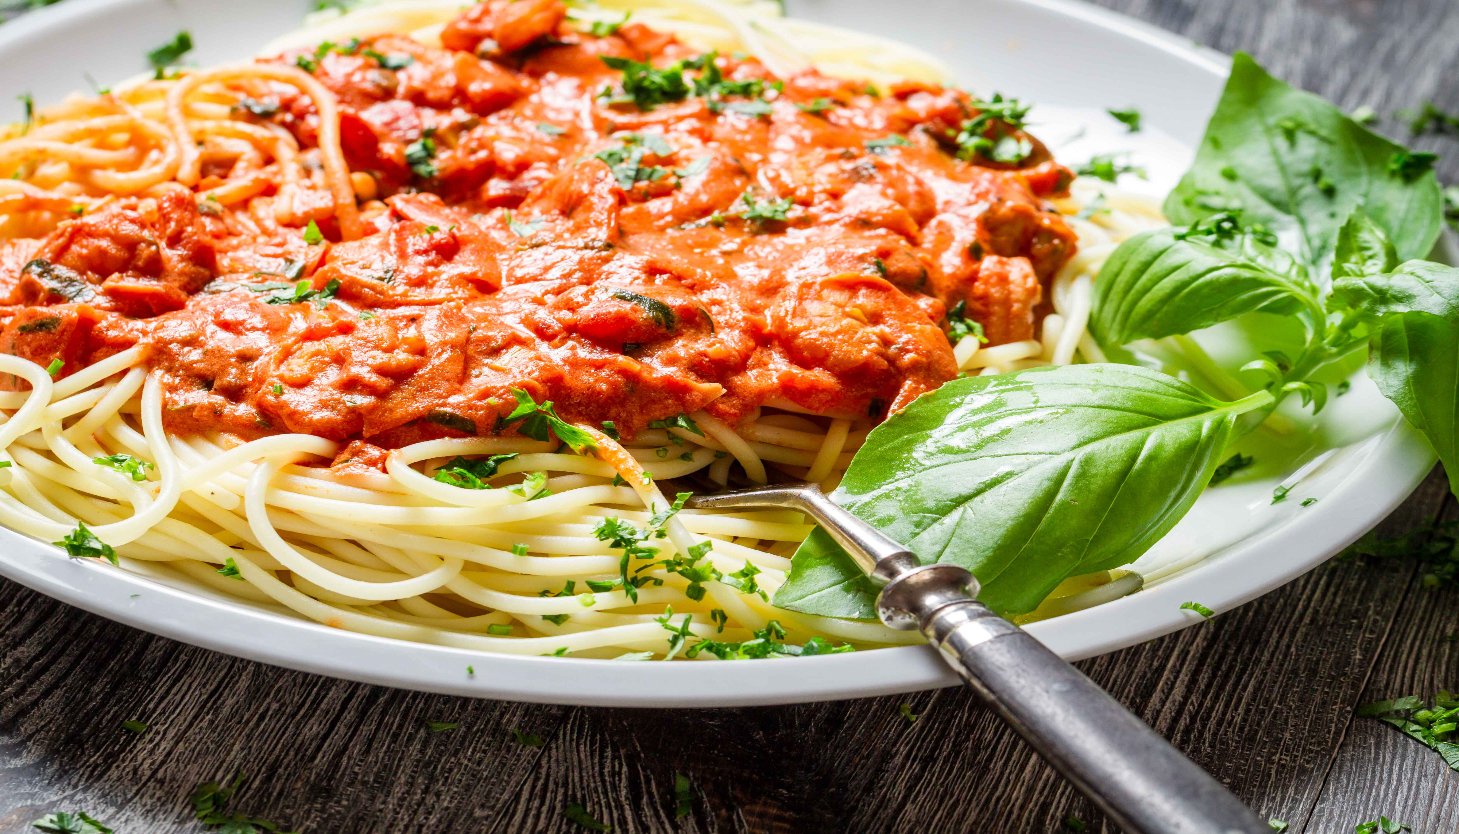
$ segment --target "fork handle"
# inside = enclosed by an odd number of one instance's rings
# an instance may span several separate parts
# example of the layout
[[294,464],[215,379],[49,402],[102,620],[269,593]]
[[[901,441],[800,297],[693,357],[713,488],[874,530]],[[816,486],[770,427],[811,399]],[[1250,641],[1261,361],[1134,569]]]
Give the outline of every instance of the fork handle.
[[1088,678],[1022,629],[1000,617],[974,598],[978,584],[964,568],[936,563],[901,572],[886,587],[877,601],[880,615],[892,627],[918,627],[944,658],[1040,755],[1126,831],[1139,834],[1270,834],[1271,828],[1233,794]]

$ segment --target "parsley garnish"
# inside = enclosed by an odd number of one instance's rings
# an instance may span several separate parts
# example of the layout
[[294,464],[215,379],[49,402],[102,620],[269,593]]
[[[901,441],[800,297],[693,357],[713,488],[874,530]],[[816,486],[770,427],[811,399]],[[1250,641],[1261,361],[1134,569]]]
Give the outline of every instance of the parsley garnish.
[[320,290],[312,290],[312,282],[308,279],[302,279],[295,284],[290,292],[277,293],[264,299],[266,303],[276,305],[300,303],[312,300],[322,306],[335,296],[340,286],[340,280],[332,279]]
[[524,480],[508,489],[528,500],[532,500],[552,494],[546,486],[548,476],[546,472],[538,471],[525,475]]
[[70,558],[103,558],[115,565],[119,564],[115,549],[103,542],[82,522],[78,522],[75,530],[54,544],[64,549]]
[[1123,174],[1133,174],[1144,179],[1146,172],[1143,167],[1119,162],[1115,154],[1102,154],[1093,156],[1089,161],[1077,167],[1074,172],[1082,176],[1091,176],[1104,181],[1114,183]]
[[1210,618],[1216,613],[1210,608],[1201,603],[1192,601],[1188,601],[1180,604],[1179,609],[1193,611],[1205,618]]
[[539,748],[545,745],[545,741],[543,737],[534,733],[525,732],[520,730],[512,729],[511,733],[516,742],[527,747]]
[[65,365],[65,361],[59,358],[55,358],[47,365],[46,370],[49,375],[53,377],[56,377]]
[[31,823],[34,829],[51,834],[113,834],[113,830],[84,812],[55,812]]
[[387,55],[370,48],[365,48],[362,54],[374,60],[384,69],[395,70],[403,69],[414,63],[414,57],[408,54],[397,54]]
[[147,53],[147,61],[160,77],[163,70],[178,63],[194,47],[190,31],[182,30],[177,33],[171,41],[160,46]]
[[1287,498],[1291,488],[1284,485],[1280,485],[1273,490],[1271,502],[1272,505],[1282,502]]
[[564,811],[564,815],[570,822],[589,830],[601,832],[607,832],[612,830],[612,826],[599,821],[592,816],[581,803],[574,802],[568,804]]
[[809,113],[815,115],[822,114],[839,106],[837,102],[829,98],[823,97],[818,97],[807,103],[796,103],[796,107],[803,112]]
[[668,650],[664,659],[669,660],[676,656],[685,646],[689,638],[694,635],[690,629],[692,624],[692,615],[686,614],[677,626],[672,623],[673,611],[672,606],[667,606],[663,615],[655,618],[662,628],[669,632],[668,643]]
[[701,437],[705,434],[688,415],[682,413],[671,418],[649,421],[648,427],[668,430],[676,428],[686,430]]
[[311,245],[318,245],[324,241],[324,237],[317,224],[314,220],[310,220],[306,227],[303,237],[306,244]]
[[1354,828],[1354,834],[1399,834],[1412,830],[1405,824],[1396,822],[1385,816],[1381,816],[1376,820],[1360,823]]
[[1017,99],[1006,98],[996,93],[990,101],[975,100],[970,105],[980,113],[964,123],[954,140],[958,158],[968,160],[979,157],[1002,163],[1013,164],[1021,162],[1031,154],[1033,145],[1027,140],[1011,135],[1008,130],[1021,130],[1030,108]]
[[616,34],[623,25],[627,23],[631,15],[631,12],[625,12],[621,20],[611,21],[596,20],[589,23],[589,33],[594,36],[599,37],[606,37]]
[[501,465],[517,457],[519,453],[496,454],[484,459],[469,459],[457,456],[437,469],[433,476],[434,480],[464,489],[492,489],[487,481],[496,475]]
[[223,567],[217,569],[217,573],[223,576],[243,580],[241,573],[235,560],[233,557],[226,557],[224,563]]
[[656,325],[667,331],[672,331],[677,323],[677,316],[671,307],[656,299],[624,289],[614,289],[611,294],[614,298],[632,303],[642,308]]
[[34,99],[31,93],[27,92],[17,97],[23,104],[23,116],[22,133],[28,133],[34,123],[35,109],[35,104]]
[[693,795],[692,784],[688,776],[675,771],[674,778],[674,796],[675,818],[682,818],[692,814],[693,806]]
[[549,136],[560,136],[565,134],[566,130],[560,126],[544,122],[538,122],[535,126],[537,131]]
[[1217,466],[1209,482],[1210,485],[1216,485],[1228,479],[1238,472],[1251,466],[1255,461],[1254,457],[1246,456],[1238,452]]
[[947,316],[949,341],[955,344],[968,337],[975,337],[979,343],[987,344],[988,340],[985,335],[982,325],[966,314],[966,300],[960,300],[949,309]]
[[1431,101],[1426,101],[1418,112],[1405,112],[1398,115],[1408,119],[1408,129],[1415,136],[1420,136],[1431,132],[1439,134],[1452,133],[1459,133],[1459,114],[1449,113],[1439,108]]
[[243,774],[236,774],[232,780],[224,783],[210,782],[198,785],[191,794],[190,801],[197,819],[205,825],[218,827],[221,834],[257,834],[261,831],[280,832],[282,827],[270,821],[226,810],[227,806],[242,783]]
[[112,469],[128,476],[134,481],[146,481],[146,470],[153,468],[153,464],[145,460],[126,454],[118,454],[94,457],[92,463]]
[[424,726],[428,732],[435,734],[454,730],[459,727],[459,722],[455,722],[427,720]]
[[625,135],[621,147],[602,150],[593,156],[608,165],[619,185],[626,190],[631,189],[639,183],[656,181],[668,175],[668,170],[662,167],[642,164],[647,155],[666,157],[675,152],[662,135],[651,133]]
[[1411,696],[1375,702],[1360,706],[1356,712],[1357,716],[1380,720],[1435,751],[1452,770],[1459,771],[1459,696],[1446,692],[1441,692],[1434,697],[1432,704],[1425,704],[1419,697]]
[[920,716],[913,712],[912,707],[908,704],[904,703],[899,705],[899,712],[904,719],[909,723],[915,723]]
[[631,523],[615,517],[607,517],[598,522],[593,531],[595,538],[609,543],[610,547],[624,551],[620,559],[620,581],[627,596],[634,602],[638,601],[637,589],[645,583],[662,581],[630,574],[629,567],[632,560],[648,560],[657,555],[658,549],[642,543],[651,538],[663,538],[666,534],[661,530],[642,530]]
[[1285,832],[1289,827],[1289,823],[1283,820],[1275,818],[1269,818],[1268,824],[1271,829],[1276,832]]
[[741,201],[745,207],[738,213],[740,217],[761,229],[771,222],[784,222],[788,220],[789,213],[795,204],[790,198],[770,199],[763,202],[758,201],[748,192],[741,194]]
[[121,722],[121,727],[125,730],[137,734],[143,733],[149,728],[146,723],[139,720],[129,719]]
[[1133,107],[1125,110],[1109,109],[1105,110],[1110,116],[1125,125],[1129,133],[1139,133],[1142,129],[1142,113],[1137,109]]
[[405,150],[405,159],[414,174],[423,179],[430,179],[436,177],[439,172],[434,160],[437,150],[433,129],[426,129],[419,140],[408,145]]
[[504,427],[520,421],[519,432],[525,436],[541,441],[549,440],[549,431],[579,454],[596,447],[592,435],[586,431],[563,420],[556,413],[553,404],[550,400],[539,405],[525,390],[511,389],[518,405],[500,424]]
[[681,101],[690,95],[690,87],[684,76],[685,63],[678,62],[663,69],[657,69],[647,62],[640,62],[613,56],[600,56],[604,64],[623,73],[620,85],[621,93],[616,95],[610,90],[605,90],[604,95],[613,103],[632,103],[642,110],[649,110],[660,104]]
[[875,139],[865,140],[863,144],[866,149],[874,153],[883,153],[893,147],[905,147],[913,145],[907,138],[899,134],[892,134],[885,137]]
[[509,624],[489,624],[487,630],[488,634],[495,636],[510,636],[513,632],[513,627]]

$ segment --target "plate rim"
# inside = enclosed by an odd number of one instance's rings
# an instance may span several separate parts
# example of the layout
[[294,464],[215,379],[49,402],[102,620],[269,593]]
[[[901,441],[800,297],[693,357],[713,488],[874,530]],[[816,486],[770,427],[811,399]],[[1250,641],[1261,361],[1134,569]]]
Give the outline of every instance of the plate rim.
[[[272,665],[354,681],[458,696],[576,705],[646,707],[733,707],[839,700],[909,692],[961,683],[928,646],[909,646],[767,663],[638,663],[610,660],[518,656],[404,641],[343,631],[265,607],[199,595],[139,574],[81,560],[60,559],[51,546],[0,527],[0,575],[55,599],[125,625],[203,648]],[[1222,613],[1279,587],[1328,560],[1398,507],[1427,476],[1435,457],[1420,435],[1398,418],[1388,429],[1361,441],[1371,446],[1345,475],[1340,490],[1297,518],[1281,521],[1220,553],[1219,558],[1122,599],[1027,626],[1029,632],[1072,661],[1139,644],[1204,620],[1177,606],[1194,596]],[[1147,23],[1076,0],[1000,0],[1071,18],[1112,35],[1135,39],[1214,75],[1225,76],[1231,58]],[[58,27],[81,24],[93,12],[145,6],[157,0],[73,0],[27,13],[0,28],[0,56],[16,43]],[[1347,531],[1311,548],[1313,529],[1335,529]],[[1287,560],[1269,559],[1271,551],[1285,547],[1307,555]],[[1121,620],[1140,623],[1139,628],[1110,629]],[[1347,485],[1357,478],[1367,485],[1360,490]]]

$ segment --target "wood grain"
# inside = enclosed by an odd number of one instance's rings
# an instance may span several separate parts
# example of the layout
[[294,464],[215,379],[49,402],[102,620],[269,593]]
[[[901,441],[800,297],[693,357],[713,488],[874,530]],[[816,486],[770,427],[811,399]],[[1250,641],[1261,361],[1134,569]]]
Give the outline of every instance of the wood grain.
[[[311,832],[503,832],[580,830],[566,821],[562,809],[576,801],[619,832],[1055,832],[1072,813],[1095,831],[1108,829],[1094,812],[962,689],[833,704],[738,710],[644,711],[527,706],[401,692],[285,671],[180,645],[74,610],[11,583],[0,582],[0,832],[21,831],[47,811],[86,809],[122,832],[197,832],[186,798],[195,784],[241,772],[249,775],[236,808]],[[1384,813],[1423,834],[1459,832],[1459,779],[1436,756],[1379,723],[1352,717],[1353,706],[1368,700],[1459,686],[1459,592],[1422,589],[1412,563],[1373,566],[1336,562],[1238,610],[1178,634],[1082,664],[1087,672],[1265,814],[1286,819],[1294,832],[1348,832],[1357,823]],[[1247,49],[1280,75],[1349,107],[1368,104],[1385,114],[1429,100],[1459,111],[1459,6],[1446,0],[1097,0],[1223,51]],[[1436,475],[1384,525],[1393,533],[1457,514]],[[1459,141],[1428,136],[1416,144],[1443,154],[1443,178],[1459,181]],[[674,773],[692,778],[693,814],[674,818]],[[427,720],[460,722],[456,730],[430,734]],[[541,748],[519,744],[513,730],[542,736]],[[151,725],[139,736],[120,728],[127,718]],[[921,717],[911,723],[898,712],[903,702]],[[1382,127],[1402,137],[1401,123],[1390,118]]]

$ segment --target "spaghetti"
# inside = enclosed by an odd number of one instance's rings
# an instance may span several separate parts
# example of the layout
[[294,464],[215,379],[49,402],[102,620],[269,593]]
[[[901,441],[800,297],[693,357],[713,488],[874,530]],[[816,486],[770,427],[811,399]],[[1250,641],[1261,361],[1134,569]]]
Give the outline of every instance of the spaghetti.
[[[605,2],[564,22],[558,2],[524,0],[459,11],[455,2],[381,3],[319,20],[277,46],[278,59],[145,80],[94,99],[71,99],[0,142],[0,161],[19,175],[0,184],[0,269],[14,274],[0,372],[17,380],[1,405],[0,524],[87,556],[123,555],[132,566],[179,574],[209,590],[361,633],[498,652],[604,657],[737,657],[820,652],[914,640],[876,624],[806,616],[770,604],[810,526],[797,513],[683,511],[664,484],[696,472],[717,482],[799,477],[832,486],[879,417],[950,377],[1101,358],[1086,332],[1093,275],[1116,242],[1159,216],[1145,205],[1109,194],[1104,212],[1083,213],[1063,170],[1030,138],[1005,123],[962,141],[1012,142],[1019,159],[980,168],[951,154],[970,102],[929,82],[944,76],[934,62],[902,46],[778,17],[773,4]],[[801,180],[755,156],[771,125],[819,116],[824,101],[853,115],[824,128],[841,146]],[[598,280],[543,286],[512,279],[522,262],[480,255],[510,250],[544,273],[592,269]],[[540,143],[564,143],[558,168],[534,161],[519,132],[536,117]],[[956,299],[970,307],[955,345],[938,328]],[[454,92],[412,87],[424,71],[452,74]],[[634,90],[668,84],[663,119]],[[517,133],[473,134],[506,121],[514,113]],[[689,253],[675,260],[653,249],[669,240]],[[635,396],[595,393],[624,378]],[[763,347],[779,316],[791,333]],[[827,324],[827,305],[859,325]],[[725,112],[733,131],[704,133]],[[855,349],[867,332],[892,343]],[[731,166],[715,150],[739,141]],[[677,60],[679,80],[655,72]],[[706,370],[718,356],[735,371]],[[727,263],[739,284],[716,277]]]

